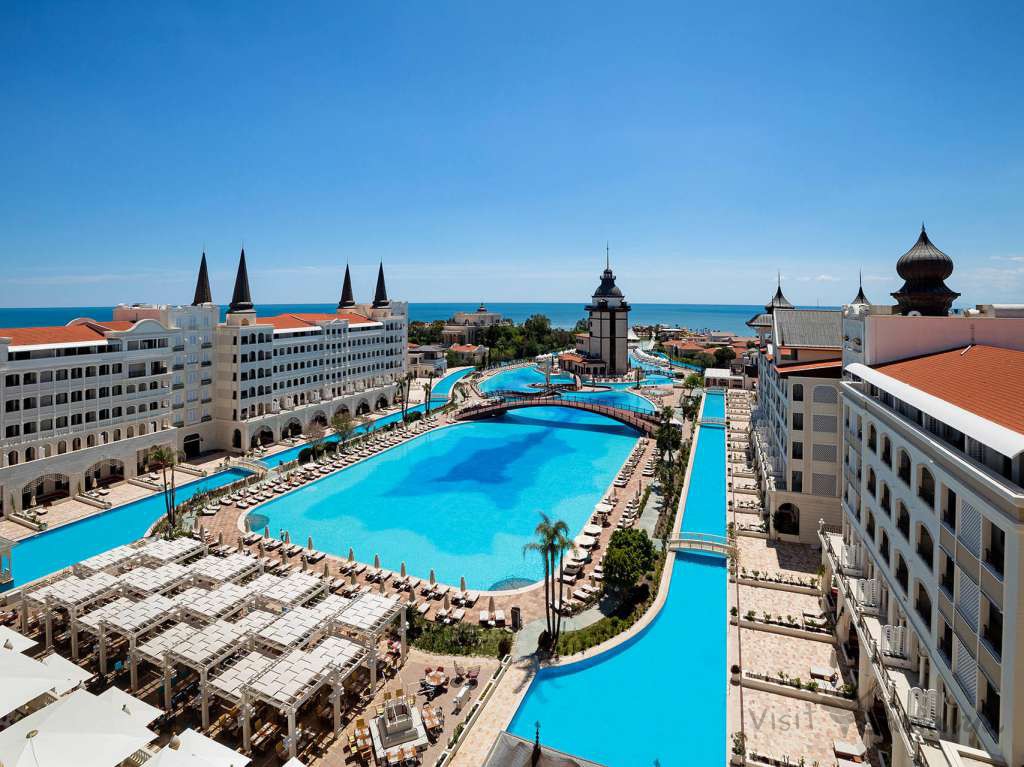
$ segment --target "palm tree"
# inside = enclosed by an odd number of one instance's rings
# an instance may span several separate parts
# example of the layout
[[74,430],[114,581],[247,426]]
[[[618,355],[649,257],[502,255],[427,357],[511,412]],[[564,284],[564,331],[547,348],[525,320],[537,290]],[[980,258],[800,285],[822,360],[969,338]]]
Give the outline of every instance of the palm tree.
[[426,415],[430,415],[430,409],[432,388],[432,384],[434,379],[434,375],[430,374],[426,383],[424,386]]
[[403,423],[406,422],[409,396],[411,389],[411,385],[415,378],[415,373],[412,371],[408,371],[400,382],[400,390],[402,393],[402,419]]
[[178,454],[176,450],[166,445],[153,447],[149,455],[149,462],[154,465],[162,472],[165,513],[168,524],[167,538],[172,537],[175,527],[175,479],[174,468],[178,461]]
[[[553,537],[551,551],[553,577],[557,583],[559,609],[554,612],[555,629],[551,647],[556,647],[561,630],[562,614],[561,606],[563,602],[563,583],[561,577],[564,561],[565,552],[571,550],[574,544],[568,536],[569,532],[568,524],[561,520],[557,520],[553,526]],[[557,553],[558,565],[555,569],[555,557]]]
[[551,571],[552,561],[550,554],[554,537],[554,526],[548,516],[543,512],[539,512],[541,520],[534,529],[536,540],[523,546],[524,558],[527,553],[535,552],[542,557],[544,568],[545,614],[547,632],[549,639],[553,637],[552,607],[551,603],[552,599],[553,585],[551,581]]

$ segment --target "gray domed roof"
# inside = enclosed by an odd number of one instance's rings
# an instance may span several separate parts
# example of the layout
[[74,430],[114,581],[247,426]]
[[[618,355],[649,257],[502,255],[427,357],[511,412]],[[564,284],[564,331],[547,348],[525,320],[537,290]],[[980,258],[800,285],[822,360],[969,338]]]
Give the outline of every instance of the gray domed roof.
[[610,267],[606,267],[602,274],[601,281],[597,289],[593,295],[596,298],[621,298],[623,294],[616,284],[614,275]]
[[897,300],[897,308],[902,315],[914,312],[927,316],[943,316],[948,314],[953,302],[960,294],[948,288],[943,281],[953,273],[953,260],[931,242],[922,223],[921,233],[913,246],[897,262],[897,272],[905,282],[899,290],[891,294]]

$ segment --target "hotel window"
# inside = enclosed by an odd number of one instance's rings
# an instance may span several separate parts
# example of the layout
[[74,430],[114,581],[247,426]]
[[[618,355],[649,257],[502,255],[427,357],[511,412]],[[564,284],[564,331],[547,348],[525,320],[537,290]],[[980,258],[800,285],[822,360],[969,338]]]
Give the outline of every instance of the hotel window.
[[909,572],[905,561],[902,554],[897,553],[896,578],[904,594],[908,594],[909,580]]
[[802,442],[794,441],[792,444],[792,458],[798,460],[803,459],[803,447]]
[[986,537],[988,542],[984,552],[984,562],[1002,578],[1004,572],[1005,550],[1005,532],[1000,528],[989,521],[985,519],[985,527],[987,531]]
[[865,528],[867,535],[870,539],[874,540],[875,534],[875,520],[873,514],[869,511],[867,514],[867,519]]
[[933,568],[934,562],[934,542],[928,529],[923,525],[918,525],[917,544],[917,551],[918,555],[931,572]]
[[793,471],[791,477],[791,491],[798,493],[802,492],[802,471]]
[[926,467],[921,467],[919,474],[918,487],[918,497],[928,506],[930,510],[934,510],[935,492],[935,481],[930,471]]
[[62,369],[55,371],[55,381],[64,381],[68,380],[69,374],[67,369]]
[[55,419],[55,428],[66,428],[68,425],[68,418],[65,416],[60,416]]
[[887,484],[883,482],[881,485],[880,507],[886,512],[886,514],[891,516],[891,497],[890,490]]
[[10,438],[20,436],[20,425],[8,425],[5,430],[5,437]]
[[53,371],[42,371],[39,376],[40,383],[51,383],[53,380]]
[[957,497],[955,491],[947,487],[943,486],[942,521],[952,532],[956,533],[957,522],[956,517]]
[[1000,696],[999,692],[993,684],[984,675],[980,675],[980,679],[984,680],[985,693],[981,703],[980,712],[983,718],[991,732],[998,737],[1000,726]]
[[6,401],[5,406],[5,412],[11,413],[12,412],[16,412],[20,410],[21,405],[20,400],[14,399]]
[[795,431],[802,431],[803,427],[803,414],[795,411],[792,415],[792,429]]
[[902,482],[909,487],[911,483],[911,464],[909,456],[907,452],[903,450],[899,450],[898,476]]
[[794,384],[792,391],[792,398],[794,402],[802,402],[804,398],[803,393],[803,384]]
[[982,633],[982,638],[989,646],[997,659],[1001,659],[1003,640],[1003,616],[998,607],[986,598],[983,598],[983,603],[987,608],[987,618]]
[[942,549],[940,547],[940,586],[951,600],[954,598],[955,588],[955,563],[952,557]]
[[869,494],[874,497],[876,494],[876,476],[873,468],[869,467],[867,477],[866,488]]
[[897,527],[904,537],[905,539],[910,540],[910,519],[908,510],[901,500],[898,504]]
[[872,424],[869,428],[869,431],[867,443],[868,447],[872,452],[876,452],[877,434],[875,427]]

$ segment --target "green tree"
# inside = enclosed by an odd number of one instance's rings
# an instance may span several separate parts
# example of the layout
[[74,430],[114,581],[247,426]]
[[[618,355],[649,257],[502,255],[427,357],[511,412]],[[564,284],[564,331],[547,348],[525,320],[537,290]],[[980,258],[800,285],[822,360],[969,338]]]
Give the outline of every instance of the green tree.
[[402,399],[402,419],[403,423],[406,421],[408,409],[409,397],[411,390],[411,386],[416,377],[414,371],[408,371],[400,382],[400,388]]
[[149,453],[149,463],[162,472],[163,492],[165,507],[165,514],[167,521],[167,538],[173,537],[176,524],[176,502],[175,498],[176,488],[174,467],[178,464],[179,455],[177,451],[168,445],[154,446]]
[[717,347],[714,352],[714,358],[717,365],[722,366],[726,366],[732,360],[736,358],[736,354],[733,348],[729,346]]
[[343,446],[352,436],[356,427],[356,423],[349,412],[347,410],[336,413],[332,418],[331,425],[339,440],[339,447]]
[[327,434],[326,430],[322,424],[318,421],[312,421],[306,429],[306,435],[309,439],[309,445],[312,451],[313,460],[315,461],[324,448],[324,444]]
[[565,549],[569,546],[567,537],[568,527],[564,521],[551,519],[545,512],[539,512],[541,518],[534,531],[535,540],[523,546],[524,557],[529,553],[535,553],[541,556],[544,568],[545,614],[548,644],[553,648],[557,630],[555,617],[559,614],[554,610],[554,598],[556,594],[556,582],[558,586],[558,595],[561,596],[560,565],[556,571],[556,560],[560,562]]
[[430,412],[431,402],[431,396],[433,385],[434,375],[430,374],[424,386],[425,402],[425,410],[428,416]]
[[652,542],[645,531],[640,529],[621,529],[614,532],[609,542],[603,561],[606,588],[623,593],[636,586],[644,575],[653,568],[656,558],[655,550]]

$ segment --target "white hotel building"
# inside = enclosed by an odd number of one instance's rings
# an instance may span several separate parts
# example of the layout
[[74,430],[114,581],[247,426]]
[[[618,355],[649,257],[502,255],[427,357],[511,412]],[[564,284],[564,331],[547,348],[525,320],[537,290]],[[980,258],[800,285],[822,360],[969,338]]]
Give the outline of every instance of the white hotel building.
[[821,528],[826,606],[835,620],[839,651],[856,671],[858,702],[868,721],[870,738],[893,765],[1024,765],[1024,491],[1024,307],[983,306],[959,315],[948,314],[955,295],[943,282],[952,272],[952,262],[923,233],[897,266],[906,283],[895,295],[896,307],[854,303],[843,309],[842,446],[842,523]]
[[258,318],[251,301],[244,250],[240,258],[232,300],[224,321],[211,295],[204,253],[192,305],[131,305],[116,306],[112,320],[75,319],[66,326],[0,329],[0,508],[4,516],[42,502],[76,494],[112,476],[134,477],[145,468],[150,450],[165,444],[191,457],[218,450],[239,452],[304,431],[313,421],[326,425],[337,412],[364,414],[395,403],[406,366],[407,303],[389,301],[381,266],[372,303],[356,304],[347,267],[338,310],[332,314],[289,314]]

